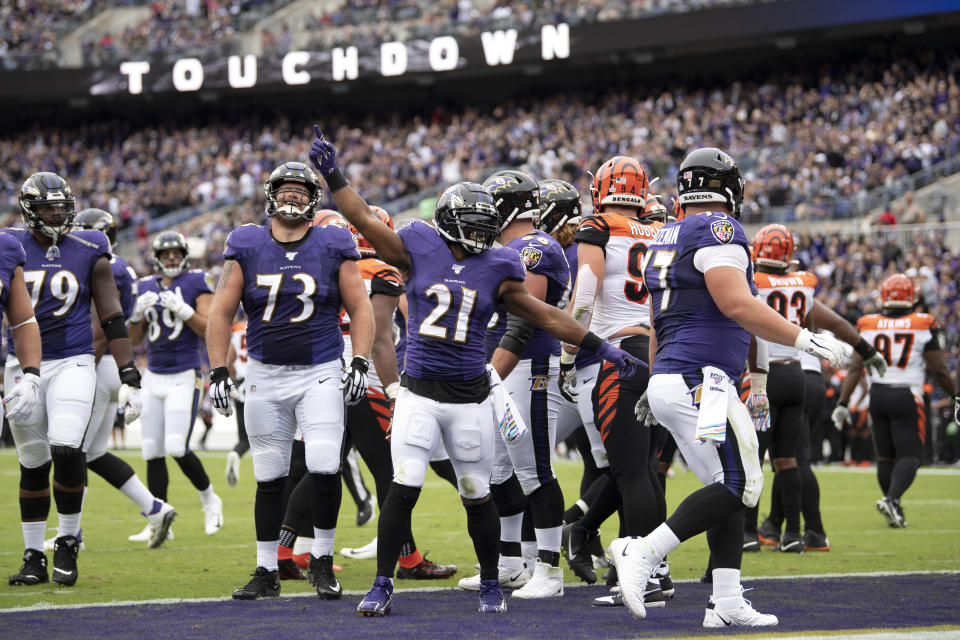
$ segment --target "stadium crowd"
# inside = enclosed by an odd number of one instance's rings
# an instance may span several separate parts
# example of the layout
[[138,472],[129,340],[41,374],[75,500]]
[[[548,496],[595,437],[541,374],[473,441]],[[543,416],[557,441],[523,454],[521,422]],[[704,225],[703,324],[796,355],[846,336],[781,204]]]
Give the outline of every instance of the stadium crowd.
[[[772,207],[787,206],[790,219],[821,219],[865,213],[870,189],[881,188],[892,198],[905,190],[898,180],[960,151],[960,93],[955,74],[960,57],[862,61],[841,71],[829,67],[812,76],[778,76],[759,83],[740,82],[724,88],[613,88],[597,96],[583,93],[507,103],[492,108],[468,107],[456,112],[437,108],[429,117],[405,117],[399,113],[342,121],[330,133],[345,144],[349,179],[370,202],[388,203],[401,196],[428,192],[438,184],[473,178],[497,166],[524,166],[534,175],[558,175],[583,190],[587,188],[587,170],[612,153],[631,153],[644,159],[662,184],[671,184],[684,148],[705,143],[723,144],[739,159],[749,184],[743,220],[753,222]],[[4,186],[0,212],[8,217],[16,211],[15,188],[31,167],[49,167],[68,177],[86,204],[110,210],[124,227],[190,205],[204,208],[249,201],[259,194],[266,174],[281,158],[304,155],[299,128],[288,117],[239,116],[230,120],[168,121],[146,127],[115,120],[94,121],[78,127],[68,141],[52,127],[43,124],[11,133],[0,151],[0,185]],[[672,196],[672,186],[663,186],[659,193]]]

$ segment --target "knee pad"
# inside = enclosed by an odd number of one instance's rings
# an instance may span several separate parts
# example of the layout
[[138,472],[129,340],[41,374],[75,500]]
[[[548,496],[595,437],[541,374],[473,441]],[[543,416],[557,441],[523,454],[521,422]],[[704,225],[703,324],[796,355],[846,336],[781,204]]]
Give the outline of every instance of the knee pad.
[[478,500],[487,496],[490,492],[489,483],[488,479],[475,474],[466,473],[458,478],[458,491],[463,499],[474,500]]
[[254,476],[258,483],[270,482],[287,476],[289,468],[289,464],[287,458],[282,452],[272,448],[267,448],[261,449],[258,447],[251,449],[254,472]]
[[410,456],[394,460],[394,474],[393,483],[411,487],[422,487],[425,479],[426,470],[428,461],[419,457]]
[[68,486],[82,485],[85,465],[84,457],[81,447],[69,447],[61,445],[52,445],[50,449],[54,465],[54,480],[59,483]]
[[340,471],[342,440],[335,441],[328,438],[322,439],[313,439],[305,444],[306,469],[311,473],[320,474],[336,474]]
[[49,443],[42,439],[37,439],[26,442],[21,442],[17,448],[18,457],[22,467],[32,469],[38,468],[45,465],[48,470],[51,460],[51,453]]
[[282,496],[285,483],[287,477],[281,477],[266,481],[257,480],[257,497],[270,498],[278,501],[282,500]]
[[390,486],[390,495],[406,508],[412,510],[416,504],[419,498],[422,488],[403,485],[395,482]]
[[165,454],[164,448],[157,440],[153,439],[144,438],[141,446],[142,458],[148,461],[153,459],[162,458]]
[[166,434],[164,440],[164,447],[166,454],[176,458],[181,458],[186,454],[187,445],[184,434]]
[[48,462],[32,469],[21,465],[20,488],[29,491],[40,491],[49,488],[49,474],[52,462]]

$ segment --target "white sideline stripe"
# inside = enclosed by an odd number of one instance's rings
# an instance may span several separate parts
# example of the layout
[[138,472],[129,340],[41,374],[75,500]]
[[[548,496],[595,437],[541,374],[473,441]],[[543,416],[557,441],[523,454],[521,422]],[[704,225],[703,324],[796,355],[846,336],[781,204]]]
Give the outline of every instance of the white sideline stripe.
[[[118,601],[103,603],[59,604],[43,603],[8,609],[0,609],[0,615],[13,613],[54,610],[132,606],[217,602],[231,602],[232,597],[189,598],[171,598],[135,601]],[[827,578],[892,577],[912,575],[960,575],[960,570],[938,570],[932,571],[838,573],[813,574],[757,577],[746,577],[745,582],[791,580],[811,580]],[[454,587],[415,587],[396,590],[398,594],[408,592],[424,593],[461,590]],[[303,593],[281,594],[279,598],[294,598],[317,597],[313,591]],[[343,590],[343,596],[363,596],[367,591],[353,590]],[[63,590],[51,589],[38,592],[44,594],[63,594]],[[674,580],[677,584],[698,583],[698,579]],[[576,588],[588,586],[581,583],[576,584],[565,584],[565,588]],[[0,594],[0,596],[23,596],[22,592],[15,594]],[[802,636],[804,640],[811,636]]]
[[[898,631],[891,630],[866,633],[848,633],[841,631],[824,635],[772,635],[768,637],[778,640],[902,640],[960,640],[960,630]],[[751,629],[746,632],[751,634]]]

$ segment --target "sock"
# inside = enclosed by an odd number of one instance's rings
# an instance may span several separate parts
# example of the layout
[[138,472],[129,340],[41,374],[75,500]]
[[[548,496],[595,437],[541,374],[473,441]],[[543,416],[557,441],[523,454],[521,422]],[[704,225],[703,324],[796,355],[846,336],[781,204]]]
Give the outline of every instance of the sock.
[[149,514],[153,510],[154,504],[154,497],[140,479],[134,475],[127,480],[120,488],[121,492],[137,505],[142,513]]
[[770,491],[771,499],[770,513],[766,519],[779,531],[783,529],[784,513],[783,497],[781,485],[781,476],[775,473]]
[[583,517],[588,508],[588,504],[581,499],[578,499],[571,507],[564,512],[563,517],[563,523],[568,524],[572,523]]
[[[382,507],[377,525],[378,529],[377,548],[377,576],[386,577],[392,577],[401,552],[403,541],[401,532],[410,532],[411,513],[419,497],[421,489],[417,487],[411,487],[394,482],[391,486]],[[499,520],[497,520],[497,532],[492,544],[496,547],[499,536]]]
[[782,495],[785,520],[785,528],[786,532],[799,535],[800,531],[800,514],[802,483],[799,469],[795,467],[781,470],[775,474],[780,477],[779,487]]
[[877,475],[880,488],[884,495],[887,495],[890,489],[893,467],[894,469],[894,461],[890,459],[877,459]]
[[535,540],[521,541],[521,552],[524,564],[532,571],[534,566],[535,566],[538,555],[538,545]]
[[147,484],[151,494],[161,500],[166,501],[169,478],[165,457],[158,458],[147,460]]
[[589,531],[597,531],[603,523],[621,507],[621,498],[619,489],[616,483],[605,475],[599,482],[596,495],[580,522],[580,526]]
[[759,512],[758,507],[746,507],[744,513],[744,525],[745,533],[753,535],[757,534],[758,511]]
[[411,569],[420,564],[424,560],[421,553],[415,548],[409,553],[401,555],[398,562],[401,567]]
[[271,571],[278,570],[278,540],[266,541],[257,540],[257,565],[265,568]]
[[188,450],[184,455],[178,458],[174,458],[181,470],[193,485],[196,490],[200,492],[202,499],[205,494],[205,490],[210,488],[210,481],[201,462],[194,452]]
[[661,560],[680,545],[681,541],[671,528],[667,523],[662,523],[652,532],[644,538],[657,555]]
[[279,541],[279,557],[283,559],[292,557],[292,550],[297,538],[296,532],[284,526],[285,527],[281,527]]
[[521,546],[521,534],[523,518],[523,512],[500,518],[500,542],[499,547],[500,555],[511,557],[519,557],[522,555]]
[[83,508],[88,492],[88,487],[86,477],[85,479],[83,492],[81,498],[81,510],[79,514],[80,517],[77,524],[78,530],[78,539],[79,537],[79,533],[82,529],[82,520]]
[[898,459],[895,463],[892,471],[890,487],[886,495],[893,500],[899,500],[903,494],[911,485],[915,478],[919,465],[919,461],[917,457],[907,456]]
[[320,529],[314,526],[314,541],[311,550],[311,555],[318,558],[322,556],[333,556],[335,533],[336,529]]
[[[741,499],[721,483],[717,482],[695,491],[685,498],[667,520],[670,528],[681,541],[686,540],[719,524],[726,522],[732,513],[737,512],[742,521],[743,515],[739,513],[743,506]],[[736,541],[742,548],[742,538]]]
[[198,491],[203,505],[206,505],[210,503],[215,495],[213,490],[212,483],[208,484],[206,488]]
[[809,462],[801,462],[798,467],[800,471],[802,485],[801,496],[801,509],[803,516],[806,530],[814,531],[821,534],[825,534],[820,511],[820,490],[817,478]]
[[465,505],[468,532],[472,540],[477,557],[481,567],[480,572],[481,581],[499,579],[497,542],[500,536],[497,512],[492,500],[488,499],[481,503]]
[[713,595],[716,601],[722,598],[738,598],[742,597],[742,592],[740,586],[740,570],[729,568],[712,569],[713,583]]
[[69,514],[58,513],[58,537],[69,536],[75,536],[79,533],[80,512]]
[[23,536],[25,545],[25,549],[32,549],[43,552],[44,547],[44,538],[46,526],[46,521],[36,521],[32,522],[21,522]]

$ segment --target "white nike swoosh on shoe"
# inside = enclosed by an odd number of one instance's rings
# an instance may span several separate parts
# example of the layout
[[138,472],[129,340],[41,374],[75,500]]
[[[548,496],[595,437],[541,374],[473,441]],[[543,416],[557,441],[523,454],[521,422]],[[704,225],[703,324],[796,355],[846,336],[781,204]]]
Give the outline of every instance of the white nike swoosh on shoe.
[[59,568],[54,568],[54,572],[58,572],[68,576],[73,575],[74,571],[66,571]]

